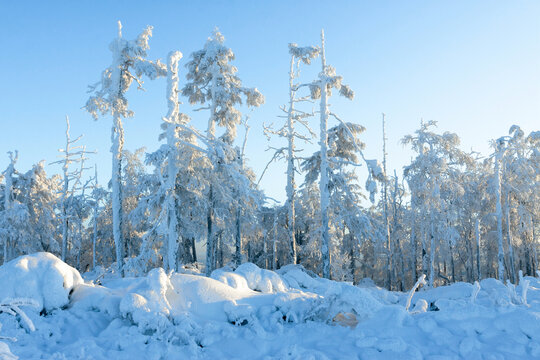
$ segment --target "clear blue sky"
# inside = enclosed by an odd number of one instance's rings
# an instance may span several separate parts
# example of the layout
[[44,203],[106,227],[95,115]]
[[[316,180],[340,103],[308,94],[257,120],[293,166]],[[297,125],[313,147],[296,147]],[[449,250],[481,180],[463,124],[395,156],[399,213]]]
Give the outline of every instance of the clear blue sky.
[[[122,20],[126,38],[133,38],[147,25],[154,25],[154,35],[150,42],[149,57],[165,59],[169,50],[180,50],[186,59],[192,51],[200,49],[215,26],[219,27],[237,58],[235,62],[245,86],[257,86],[266,97],[266,104],[252,113],[252,129],[248,144],[249,163],[259,175],[270,156],[262,130],[262,123],[278,123],[279,106],[287,101],[288,42],[296,42],[301,45],[318,44],[320,29],[325,27],[328,63],[334,66],[357,94],[353,102],[333,98],[333,110],[346,120],[360,123],[367,128],[363,138],[367,145],[365,153],[368,158],[381,158],[381,111],[387,114],[389,166],[399,172],[412,155],[399,144],[399,139],[417,129],[421,118],[438,121],[440,131],[457,132],[465,149],[474,149],[488,155],[490,139],[506,134],[511,124],[520,124],[526,132],[540,129],[540,1],[178,1],[0,1],[0,50],[0,169],[7,167],[7,150],[18,149],[20,153],[19,169],[25,171],[43,158],[48,163],[56,159],[57,149],[63,146],[66,113],[71,117],[73,135],[85,133],[84,144],[99,152],[89,163],[98,163],[103,183],[110,175],[110,117],[95,122],[81,108],[87,99],[86,86],[98,81],[101,72],[112,60],[107,46],[116,34],[116,20]],[[165,79],[146,83],[146,92],[129,91],[128,98],[136,116],[125,121],[126,148],[132,150],[145,145],[150,152],[157,148],[160,118],[166,113]],[[261,184],[269,196],[284,199],[284,167],[276,164]],[[206,113],[191,114],[191,107],[186,103],[181,110],[193,116],[195,125],[204,130]],[[318,62],[302,74],[309,81],[319,70]],[[46,166],[49,173],[59,170],[58,166]],[[318,121],[314,118],[313,125],[317,131]]]

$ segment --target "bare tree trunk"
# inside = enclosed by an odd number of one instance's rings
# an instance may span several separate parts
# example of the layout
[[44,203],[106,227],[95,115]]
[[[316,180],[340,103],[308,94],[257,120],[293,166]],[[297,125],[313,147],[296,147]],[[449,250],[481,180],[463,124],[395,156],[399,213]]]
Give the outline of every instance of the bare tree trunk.
[[480,244],[480,222],[478,218],[477,217],[475,224],[475,230],[476,244],[477,250],[476,254],[477,270],[477,279],[479,282],[482,278],[481,274],[480,249],[481,251]]
[[504,275],[505,271],[504,262],[503,234],[502,229],[502,218],[501,195],[501,186],[500,157],[501,156],[498,152],[495,158],[495,162],[496,198],[496,208],[497,228],[498,250],[498,279],[504,282]]
[[[330,245],[329,222],[328,212],[329,204],[328,172],[327,145],[327,125],[328,119],[327,90],[326,81],[321,79],[320,90],[321,90],[320,111],[320,156],[321,160],[320,165],[320,191],[321,223],[321,244],[322,266],[322,276],[327,279],[331,279],[330,261]],[[326,70],[325,52],[324,43],[324,32],[321,33],[322,49],[322,53],[321,57],[322,63],[322,73],[324,74]]]

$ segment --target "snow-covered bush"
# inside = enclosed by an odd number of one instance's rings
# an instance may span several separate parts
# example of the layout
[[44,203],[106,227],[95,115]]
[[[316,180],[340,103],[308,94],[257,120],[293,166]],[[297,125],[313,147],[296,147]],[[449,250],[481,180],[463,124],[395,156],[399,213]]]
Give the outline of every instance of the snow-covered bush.
[[250,289],[264,293],[283,292],[288,288],[279,275],[274,272],[265,269],[261,269],[252,263],[244,263],[237,268],[234,273],[242,276],[245,278]]
[[36,306],[41,310],[49,311],[56,308],[60,308],[69,304],[69,296],[74,287],[84,282],[77,270],[64,263],[54,255],[49,253],[42,252],[16,258],[4,265],[0,266],[0,288],[2,291],[2,298],[6,299],[9,298],[14,299],[23,298],[30,299],[36,302]]
[[161,267],[150,271],[145,279],[132,289],[122,299],[120,303],[120,311],[122,316],[131,320],[144,332],[163,331],[169,326],[172,318],[172,309],[171,302],[177,306],[181,305],[179,301],[179,297],[176,293],[167,275]]

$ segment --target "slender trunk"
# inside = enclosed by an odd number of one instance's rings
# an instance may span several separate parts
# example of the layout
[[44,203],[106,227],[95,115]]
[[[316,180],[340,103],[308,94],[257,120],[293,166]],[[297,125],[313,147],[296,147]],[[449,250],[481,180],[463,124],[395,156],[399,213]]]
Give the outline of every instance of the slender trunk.
[[425,274],[428,272],[428,264],[427,243],[427,233],[425,224],[421,224],[422,232],[421,236],[422,242],[422,273]]
[[124,241],[122,231],[123,212],[122,209],[122,191],[121,187],[122,175],[122,167],[121,162],[124,139],[122,122],[119,114],[115,113],[114,116],[114,125],[111,132],[112,144],[111,150],[112,154],[112,207],[113,229],[113,234],[116,251],[117,268],[121,276],[124,277],[123,258],[124,260]]
[[392,288],[392,276],[393,266],[392,259],[393,255],[391,239],[390,228],[388,216],[388,202],[387,189],[388,187],[386,175],[386,147],[385,124],[385,115],[383,112],[382,117],[383,145],[383,168],[385,179],[384,177],[383,190],[383,213],[385,225],[385,232],[387,247],[387,261],[386,265],[387,269],[386,280],[386,286],[390,291]]
[[286,187],[287,197],[287,232],[289,239],[290,253],[290,257],[289,261],[293,264],[297,264],[297,254],[295,236],[295,198],[296,186],[294,176],[295,169],[294,164],[294,154],[295,148],[294,137],[294,105],[295,99],[294,82],[294,56],[291,56],[289,79],[289,91],[290,99],[288,115],[288,146],[287,169],[287,183]]
[[431,213],[430,220],[431,224],[430,231],[430,265],[429,282],[429,286],[433,288],[434,278],[434,270],[435,248],[434,242],[435,234],[433,214],[434,213]]
[[475,233],[477,252],[476,251],[477,280],[479,281],[482,279],[481,274],[480,252],[480,222],[478,218],[477,217],[475,224]]
[[[214,268],[215,260],[215,241],[213,231],[213,220],[214,208],[213,185],[211,182],[210,185],[208,198],[207,231],[207,243],[206,266],[206,273],[208,277]],[[215,128],[216,104],[217,78],[219,74],[219,70],[215,62],[212,66],[212,78],[211,93],[212,101],[210,111],[211,114],[208,122],[207,135],[208,139],[210,140],[211,146],[215,147]],[[211,178],[215,178],[216,174],[215,174],[218,170],[216,165],[217,161],[214,154],[216,150],[215,148],[210,150],[210,161],[214,167],[214,169],[210,170],[215,172]]]
[[[112,207],[113,229],[113,235],[116,251],[116,256],[117,266],[120,276],[124,278],[123,258],[124,260],[124,241],[122,231],[123,212],[122,209],[122,188],[121,184],[122,178],[122,167],[121,163],[124,140],[124,135],[121,116],[117,109],[113,108],[113,125],[111,129],[111,139],[112,145],[111,149],[112,157],[112,175],[111,179],[112,187]],[[117,45],[113,53],[113,66],[111,76],[111,88],[117,89],[116,98],[121,98],[122,94],[122,76],[123,68],[121,54],[119,50],[122,39],[121,24],[122,23],[118,22],[118,32]]]
[[418,278],[417,271],[417,259],[416,234],[416,226],[415,222],[416,218],[415,209],[413,205],[411,204],[412,219],[411,226],[411,236],[410,240],[411,244],[411,258],[412,280],[411,278],[413,284],[416,281],[414,280]]
[[192,237],[191,240],[191,247],[193,262],[197,262],[198,261],[197,258],[196,245],[195,238]]
[[166,204],[167,208],[167,219],[168,233],[167,242],[168,246],[167,253],[167,270],[177,271],[178,248],[178,216],[177,211],[179,199],[176,196],[176,182],[178,174],[177,160],[176,125],[179,120],[178,85],[178,62],[182,55],[178,52],[169,52],[167,67],[168,71],[167,92],[168,111],[167,118],[168,122],[167,127],[167,145],[168,149],[167,166],[167,174],[168,184]]
[[[10,155],[11,162],[7,169],[5,173],[4,200],[4,211],[8,212],[11,208],[12,184],[13,179],[12,178],[14,170],[14,166],[15,162],[11,152]],[[8,251],[10,237],[7,231],[4,236],[4,242],[3,263],[6,264],[9,258]]]
[[264,234],[263,235],[263,247],[264,265],[264,269],[268,269],[268,239],[267,232],[263,230]]
[[213,255],[214,251],[213,228],[213,192],[212,185],[210,185],[209,194],[209,201],[207,217],[207,240],[206,263],[206,275],[209,276],[213,269],[214,258]]
[[354,249],[355,240],[351,234],[349,234],[350,238],[349,243],[350,241],[349,257],[350,255],[350,264],[351,276],[353,284],[356,284],[355,274],[356,270],[355,254]]
[[[321,159],[320,166],[320,192],[321,214],[321,238],[322,272],[323,278],[331,279],[330,262],[330,246],[329,223],[328,213],[329,203],[328,173],[327,144],[327,124],[328,120],[327,85],[325,78],[321,78],[320,83],[321,94],[320,109],[320,155]],[[322,74],[326,74],[326,68],[324,42],[324,32],[321,33],[322,47],[322,52],[321,56],[322,64]]]
[[66,143],[64,159],[63,168],[64,183],[63,186],[61,199],[62,213],[62,240],[61,257],[62,261],[66,261],[67,252],[68,236],[68,222],[67,205],[66,203],[68,195],[69,187],[69,177],[68,170],[69,162],[70,140],[70,133],[69,135],[70,126],[69,119],[66,115]]
[[278,208],[274,209],[274,216],[273,233],[273,237],[272,256],[272,270],[276,271],[277,267],[277,209]]
[[536,269],[538,269],[538,262],[537,249],[536,240],[535,223],[534,218],[533,216],[532,225],[532,238],[533,254],[534,258],[533,269],[533,274],[537,273],[536,272]]
[[511,277],[513,282],[517,284],[517,281],[514,263],[514,255],[512,242],[511,231],[510,214],[509,210],[510,204],[509,205],[510,197],[508,191],[507,191],[505,204],[504,209],[505,216],[506,220],[507,230],[507,242],[509,262],[509,277]]
[[498,279],[502,281],[504,280],[504,274],[505,273],[504,262],[503,233],[502,228],[502,218],[501,195],[501,183],[500,158],[501,156],[498,152],[495,158],[495,166],[496,196],[496,207],[497,229],[498,251]]
[[451,281],[452,283],[456,282],[455,273],[454,253],[454,250],[453,245],[450,245],[450,257],[451,275]]
[[241,213],[240,206],[238,206],[236,213],[235,246],[235,262],[238,267],[242,262],[242,247],[241,226]]

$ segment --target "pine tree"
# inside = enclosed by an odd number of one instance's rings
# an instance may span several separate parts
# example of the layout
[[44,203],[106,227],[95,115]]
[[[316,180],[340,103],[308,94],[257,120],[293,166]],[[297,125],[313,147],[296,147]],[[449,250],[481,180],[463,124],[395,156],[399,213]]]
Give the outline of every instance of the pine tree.
[[[224,45],[224,38],[217,29],[207,41],[203,49],[190,54],[190,60],[186,65],[188,70],[186,83],[182,91],[183,95],[188,97],[190,104],[207,105],[197,110],[205,109],[211,111],[204,141],[207,147],[208,160],[211,168],[208,173],[207,204],[207,244],[206,271],[208,276],[215,267],[217,250],[216,227],[225,215],[225,208],[224,203],[232,201],[225,184],[229,183],[231,177],[227,173],[237,152],[231,147],[236,137],[237,126],[241,123],[242,116],[236,106],[241,105],[243,97],[249,107],[257,107],[264,103],[264,96],[255,88],[248,88],[242,87],[240,78],[236,75],[237,69],[229,62],[235,59],[233,51]],[[216,139],[216,125],[224,127],[225,133]]]
[[148,41],[152,34],[152,27],[148,26],[135,40],[125,40],[122,36],[122,25],[118,21],[118,37],[109,46],[113,56],[112,64],[102,72],[101,81],[90,87],[91,96],[88,100],[85,107],[88,112],[97,120],[98,116],[111,113],[113,118],[113,125],[111,131],[112,151],[112,197],[113,231],[116,250],[116,258],[118,271],[123,277],[124,242],[122,232],[122,191],[121,187],[122,165],[122,153],[124,138],[122,119],[134,115],[133,111],[128,109],[128,103],[125,95],[134,80],[141,90],[143,82],[142,78],[143,74],[151,79],[166,75],[166,68],[159,60],[154,62],[146,59],[149,46]]

